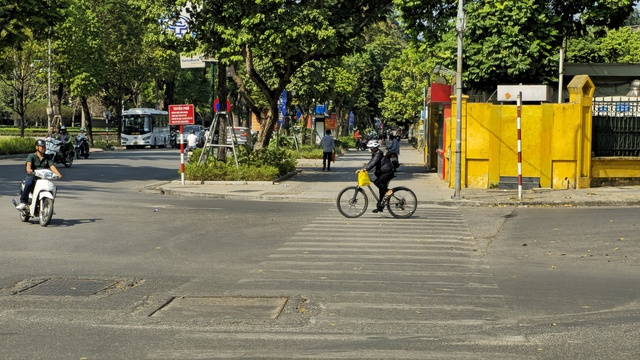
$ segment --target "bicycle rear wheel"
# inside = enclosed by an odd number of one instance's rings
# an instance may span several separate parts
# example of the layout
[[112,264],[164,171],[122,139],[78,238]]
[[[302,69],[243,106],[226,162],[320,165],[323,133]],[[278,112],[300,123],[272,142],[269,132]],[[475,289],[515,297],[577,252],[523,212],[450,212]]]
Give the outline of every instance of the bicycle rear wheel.
[[396,218],[407,218],[411,216],[416,211],[417,207],[417,197],[413,191],[405,187],[397,187],[392,189],[393,193],[388,200],[387,205],[387,209],[392,216]]
[[368,204],[368,198],[363,189],[355,186],[344,188],[338,195],[336,203],[339,211],[342,215],[348,218],[356,218],[361,216],[366,211]]

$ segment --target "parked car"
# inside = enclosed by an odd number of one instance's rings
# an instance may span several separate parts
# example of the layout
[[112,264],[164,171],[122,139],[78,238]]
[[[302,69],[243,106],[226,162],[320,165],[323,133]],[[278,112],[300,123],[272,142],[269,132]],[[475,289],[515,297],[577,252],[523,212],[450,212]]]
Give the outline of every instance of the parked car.
[[227,144],[231,144],[233,140],[233,134],[234,132],[235,133],[235,137],[237,141],[236,145],[246,144],[250,135],[250,129],[246,127],[233,127],[233,131],[232,133],[232,128],[231,127],[227,127]]
[[[187,138],[191,131],[194,131],[197,138],[197,147],[203,147],[205,142],[205,133],[206,129],[201,125],[183,125],[183,140],[182,142],[186,148],[187,144],[188,146]],[[176,149],[180,147],[180,140],[178,135],[176,139],[175,145]]]

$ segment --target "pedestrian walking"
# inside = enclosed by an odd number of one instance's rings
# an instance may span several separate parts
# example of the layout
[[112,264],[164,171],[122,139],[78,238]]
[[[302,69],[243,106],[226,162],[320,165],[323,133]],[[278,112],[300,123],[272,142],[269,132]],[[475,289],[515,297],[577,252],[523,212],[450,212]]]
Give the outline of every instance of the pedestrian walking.
[[323,166],[322,170],[325,171],[325,168],[327,171],[331,171],[330,165],[331,167],[332,156],[335,149],[335,143],[334,139],[331,134],[331,130],[326,130],[326,135],[322,139],[319,146],[323,146]]

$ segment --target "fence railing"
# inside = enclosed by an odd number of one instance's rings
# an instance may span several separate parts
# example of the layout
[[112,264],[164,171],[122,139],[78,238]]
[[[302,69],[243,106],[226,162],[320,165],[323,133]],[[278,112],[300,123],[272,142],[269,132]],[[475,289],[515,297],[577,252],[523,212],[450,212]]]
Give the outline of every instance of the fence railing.
[[592,151],[594,156],[599,157],[636,157],[640,156],[640,98],[630,97],[607,97],[602,99],[594,99],[593,104],[592,131]]

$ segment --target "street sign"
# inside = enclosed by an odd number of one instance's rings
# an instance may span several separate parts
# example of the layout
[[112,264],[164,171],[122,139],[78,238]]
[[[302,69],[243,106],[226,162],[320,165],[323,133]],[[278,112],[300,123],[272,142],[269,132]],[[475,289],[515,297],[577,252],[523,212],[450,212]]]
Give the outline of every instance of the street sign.
[[[219,99],[215,99],[214,104],[214,110],[217,112],[221,111],[220,110]],[[229,112],[231,109],[231,104],[229,100],[227,100],[227,107],[226,111]]]
[[186,125],[195,123],[194,110],[194,104],[184,104],[182,105],[169,105],[169,125]]

